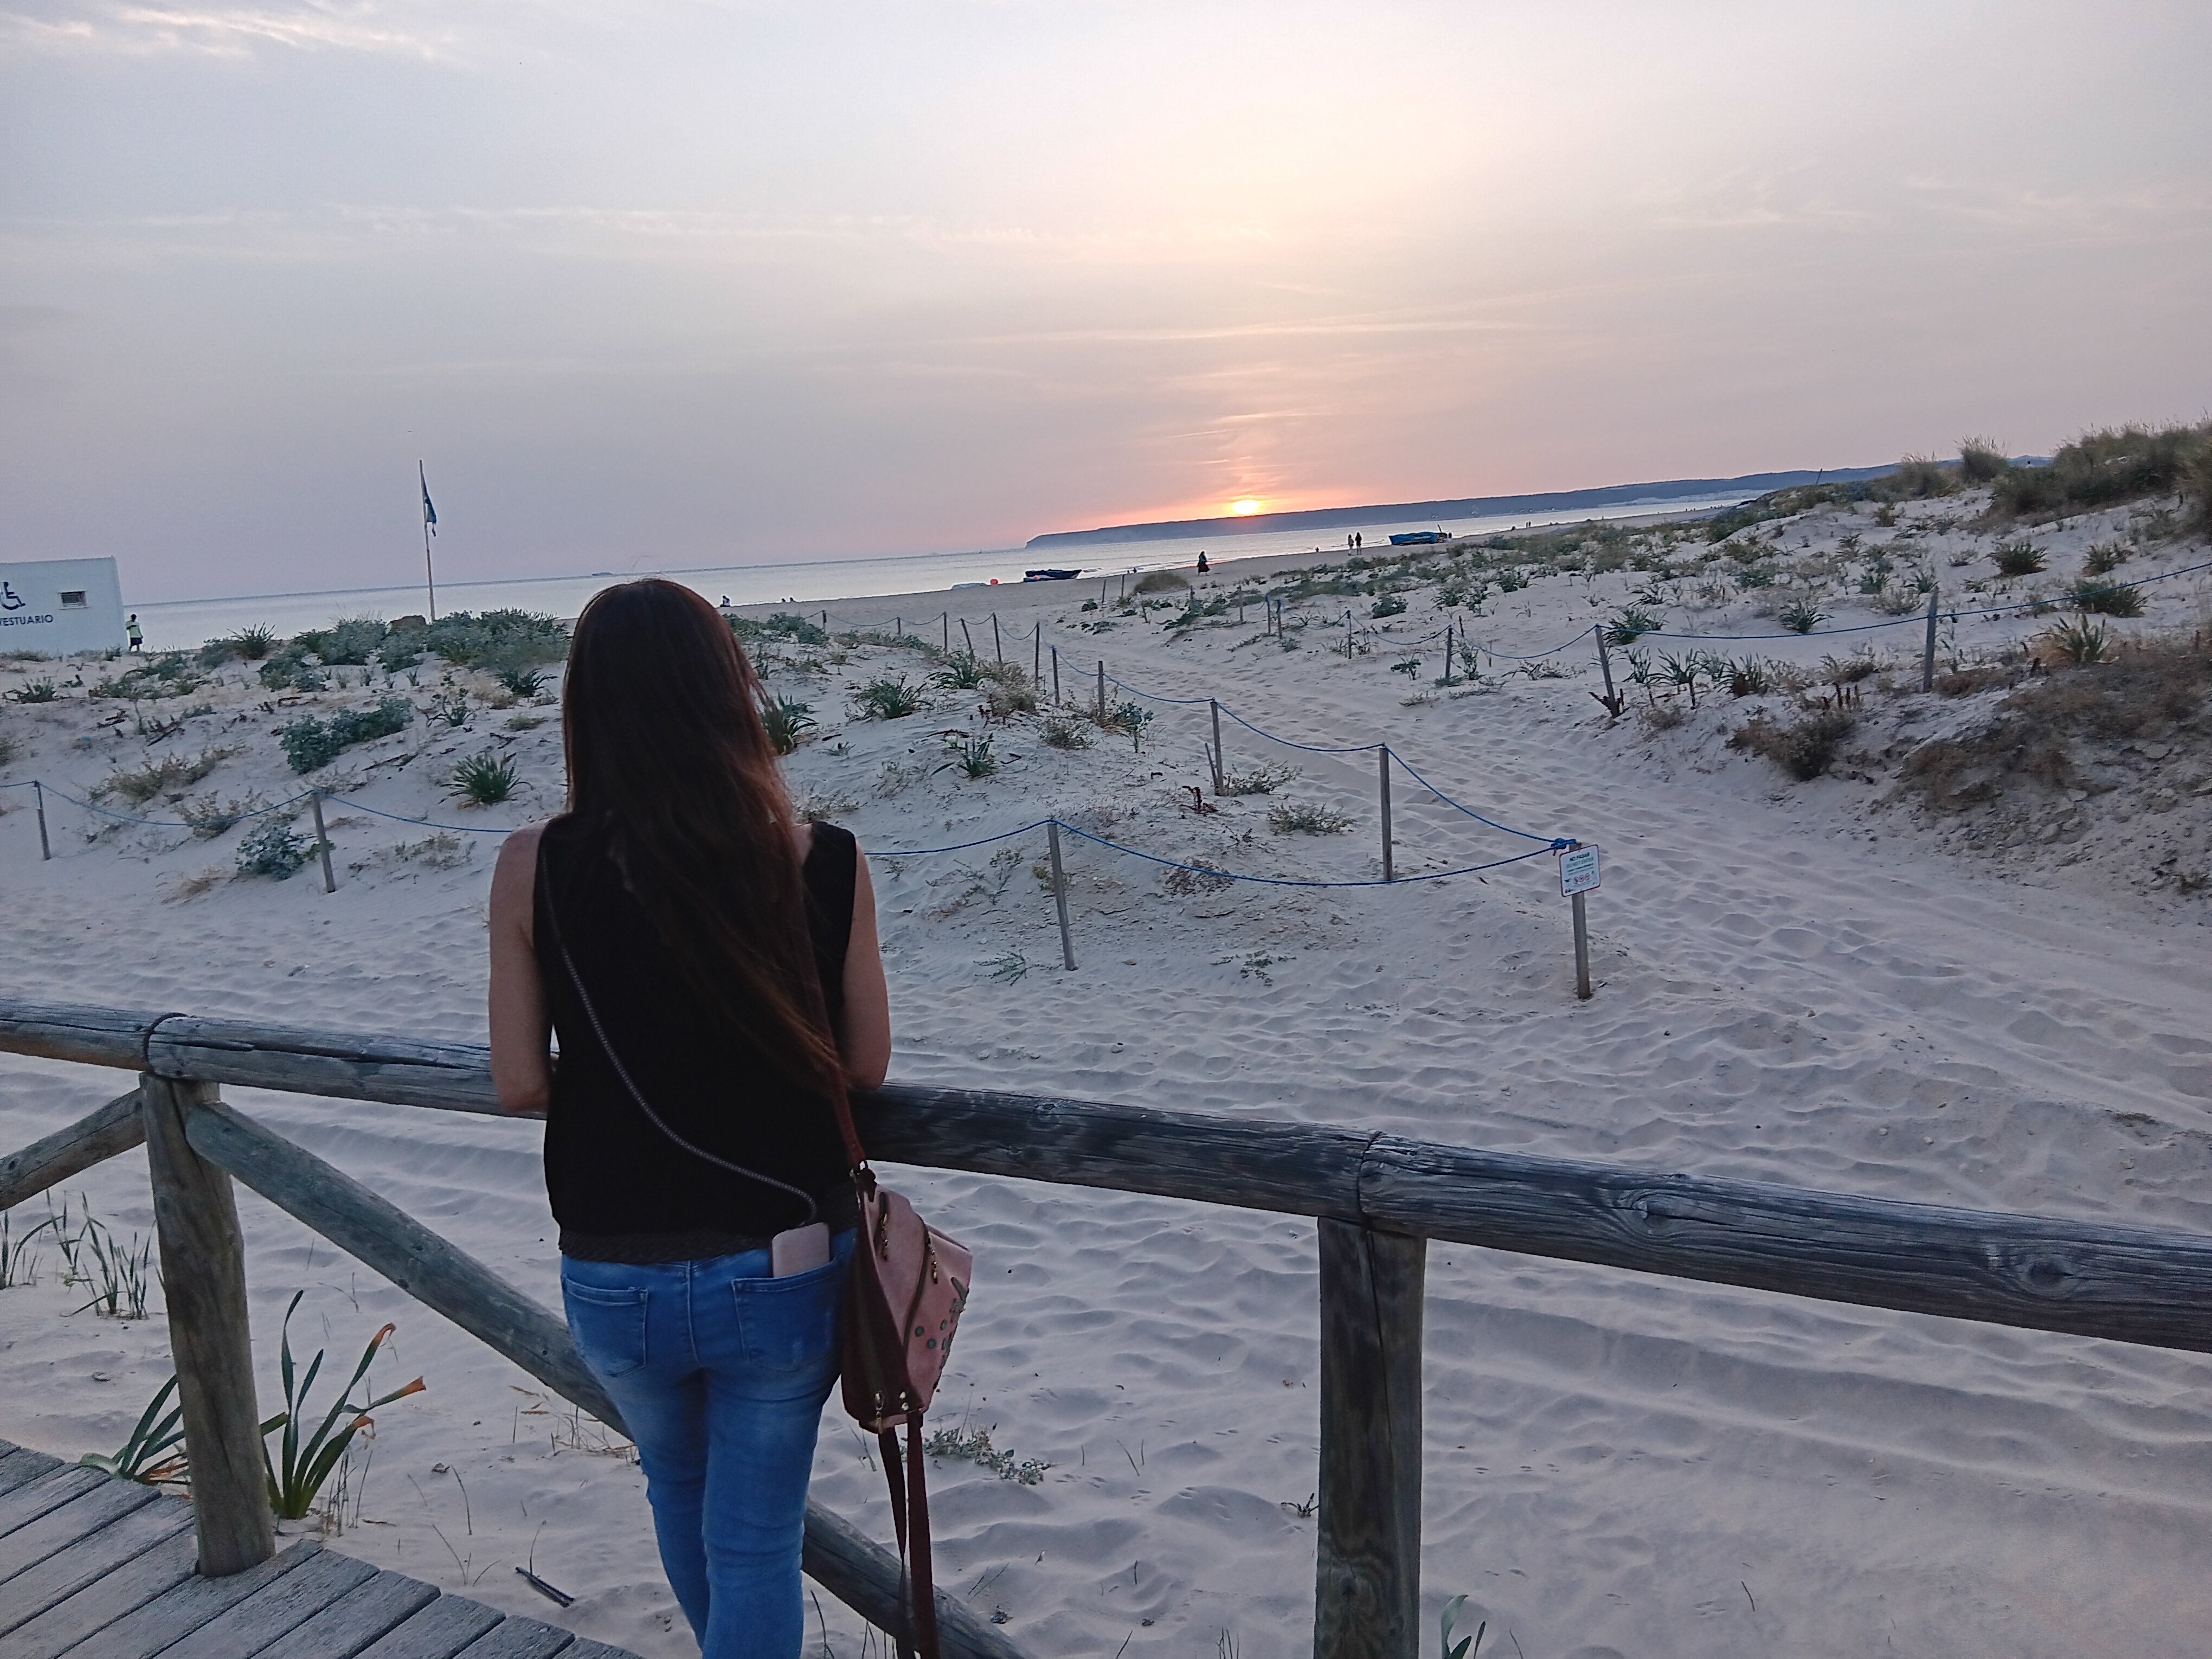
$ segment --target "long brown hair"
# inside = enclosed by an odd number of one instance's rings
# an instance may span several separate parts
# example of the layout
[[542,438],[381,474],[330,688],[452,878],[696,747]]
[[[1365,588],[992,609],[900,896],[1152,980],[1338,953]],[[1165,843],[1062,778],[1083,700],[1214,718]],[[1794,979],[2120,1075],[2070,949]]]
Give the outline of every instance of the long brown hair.
[[726,622],[702,596],[675,582],[647,578],[602,589],[582,610],[569,648],[562,716],[570,812],[607,836],[611,852],[680,975],[708,1008],[751,1042],[792,1081],[823,1092],[842,1085],[842,1064],[824,1020],[790,804],[758,709],[758,678]]

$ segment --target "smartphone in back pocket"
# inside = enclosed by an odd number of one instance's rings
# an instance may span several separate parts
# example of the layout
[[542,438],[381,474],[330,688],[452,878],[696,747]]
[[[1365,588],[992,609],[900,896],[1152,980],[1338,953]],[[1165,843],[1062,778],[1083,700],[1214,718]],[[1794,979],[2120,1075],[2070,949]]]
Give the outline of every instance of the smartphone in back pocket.
[[828,1264],[830,1259],[830,1235],[827,1224],[817,1222],[774,1235],[771,1241],[772,1275],[777,1279],[810,1272]]

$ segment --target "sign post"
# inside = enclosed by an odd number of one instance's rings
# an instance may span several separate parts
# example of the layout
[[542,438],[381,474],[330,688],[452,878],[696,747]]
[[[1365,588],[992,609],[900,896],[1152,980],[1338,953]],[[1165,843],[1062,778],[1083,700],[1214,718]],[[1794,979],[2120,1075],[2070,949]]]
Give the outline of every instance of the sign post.
[[1590,975],[1585,894],[1601,885],[1601,851],[1596,845],[1577,842],[1559,853],[1561,893],[1571,899],[1578,1000],[1589,1000],[1594,994]]

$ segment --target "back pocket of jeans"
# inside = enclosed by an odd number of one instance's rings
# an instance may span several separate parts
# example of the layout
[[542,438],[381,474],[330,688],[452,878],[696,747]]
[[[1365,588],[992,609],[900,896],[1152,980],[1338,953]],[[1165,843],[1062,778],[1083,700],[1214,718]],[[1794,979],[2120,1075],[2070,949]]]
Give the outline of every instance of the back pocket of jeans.
[[645,1363],[648,1292],[641,1289],[606,1289],[578,1283],[564,1279],[562,1285],[564,1305],[569,1331],[579,1352],[591,1369],[603,1376],[617,1376],[638,1368]]
[[835,1261],[821,1267],[784,1278],[750,1278],[732,1281],[732,1287],[745,1354],[749,1363],[768,1370],[811,1372],[834,1364],[836,1351],[841,1296],[847,1263]]

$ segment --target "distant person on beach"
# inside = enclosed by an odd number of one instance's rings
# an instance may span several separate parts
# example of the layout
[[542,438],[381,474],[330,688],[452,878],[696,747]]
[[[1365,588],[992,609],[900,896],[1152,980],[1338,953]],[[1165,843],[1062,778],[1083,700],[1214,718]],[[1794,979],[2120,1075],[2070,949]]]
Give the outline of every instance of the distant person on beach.
[[135,654],[143,653],[143,634],[135,613],[131,613],[126,623],[126,634],[128,643],[128,653]]
[[869,868],[849,831],[794,815],[757,709],[758,678],[727,625],[701,594],[651,578],[609,586],[589,600],[573,632],[562,708],[568,810],[512,834],[501,849],[491,890],[489,1012],[493,1081],[505,1110],[547,1112],[544,1162],[569,1332],[637,1444],[665,1571],[707,1659],[797,1659],[802,1644],[800,1545],[821,1409],[838,1374],[840,1304],[858,1213],[831,1091],[880,1085],[890,1052],[890,1026]]
[[1199,574],[1206,574],[1209,568],[1209,565],[1206,553],[1202,550],[1198,556],[1196,563],[1196,569]]

